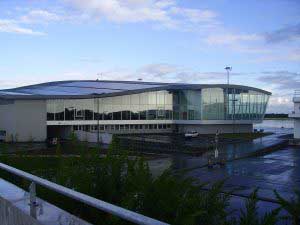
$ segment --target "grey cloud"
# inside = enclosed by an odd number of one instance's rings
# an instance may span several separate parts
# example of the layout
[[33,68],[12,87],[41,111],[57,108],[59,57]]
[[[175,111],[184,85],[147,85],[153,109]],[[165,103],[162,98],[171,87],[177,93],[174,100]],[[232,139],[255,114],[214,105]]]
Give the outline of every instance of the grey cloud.
[[137,71],[137,72],[142,74],[143,75],[151,75],[160,77],[163,76],[167,75],[171,73],[175,73],[179,71],[180,70],[179,67],[171,64],[163,63],[159,63],[155,64],[149,64],[144,66]]
[[[190,69],[181,67],[180,66],[164,63],[158,63],[156,64],[152,64],[146,65],[137,70],[137,74],[141,75],[143,79],[144,78],[148,78],[150,77],[154,79],[163,80],[167,80],[170,82],[196,83],[211,82],[224,82],[226,79],[226,72],[204,72],[194,71]],[[244,75],[241,73],[231,73],[230,72],[231,76],[235,76]]]
[[259,78],[259,80],[266,83],[275,85],[277,88],[278,89],[291,90],[300,88],[300,73],[287,71],[265,71],[267,72],[263,72],[264,75]]
[[300,23],[299,23],[295,25],[291,25],[277,30],[266,34],[265,37],[266,41],[269,43],[278,43],[284,41],[300,38]]

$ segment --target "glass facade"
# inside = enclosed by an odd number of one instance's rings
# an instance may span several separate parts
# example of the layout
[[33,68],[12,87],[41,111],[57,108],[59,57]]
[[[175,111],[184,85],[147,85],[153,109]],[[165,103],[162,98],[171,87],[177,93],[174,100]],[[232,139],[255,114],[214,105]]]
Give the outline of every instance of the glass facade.
[[111,97],[87,99],[63,99],[47,100],[47,121],[82,120],[103,120],[107,121],[112,120],[201,120],[262,120],[265,113],[269,95],[256,91],[233,88],[222,88],[216,87],[214,88],[204,88],[197,90],[184,90],[162,91],[147,92],[136,94],[126,95]]

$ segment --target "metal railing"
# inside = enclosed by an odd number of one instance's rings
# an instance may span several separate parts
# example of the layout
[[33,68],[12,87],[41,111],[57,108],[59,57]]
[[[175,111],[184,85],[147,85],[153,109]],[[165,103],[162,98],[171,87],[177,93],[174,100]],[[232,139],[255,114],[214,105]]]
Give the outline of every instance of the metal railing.
[[12,174],[16,175],[25,179],[32,182],[30,186],[30,208],[31,216],[35,217],[34,209],[36,206],[36,202],[35,185],[37,184],[51,190],[68,197],[105,212],[118,217],[135,224],[148,225],[167,225],[169,224],[154,219],[120,207],[106,202],[87,195],[73,190],[44,179],[23,171],[7,165],[0,162],[0,169],[4,170]]

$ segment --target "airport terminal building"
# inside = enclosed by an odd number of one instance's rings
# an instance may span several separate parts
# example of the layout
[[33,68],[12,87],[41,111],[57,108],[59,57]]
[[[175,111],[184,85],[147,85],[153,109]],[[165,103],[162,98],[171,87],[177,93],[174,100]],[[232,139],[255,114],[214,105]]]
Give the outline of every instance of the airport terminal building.
[[264,117],[269,97],[271,93],[263,90],[247,86],[218,84],[197,84],[165,83],[130,81],[99,81],[83,80],[81,81],[62,81],[45,83],[4,90],[0,90],[0,132],[5,141],[44,141],[48,138],[53,137],[68,138],[73,130],[77,134],[95,135],[99,138],[99,134],[108,133],[181,133],[189,131],[197,131],[201,133],[215,133],[217,130],[222,133],[252,132],[254,123],[260,123]]

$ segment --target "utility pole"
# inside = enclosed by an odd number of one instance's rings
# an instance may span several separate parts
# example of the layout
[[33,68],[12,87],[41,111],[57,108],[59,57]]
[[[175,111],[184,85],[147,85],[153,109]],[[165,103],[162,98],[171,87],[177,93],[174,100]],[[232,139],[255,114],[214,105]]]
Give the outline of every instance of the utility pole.
[[99,146],[100,144],[100,134],[99,131],[100,133],[99,121],[100,117],[99,119],[100,116],[99,111],[99,98],[96,98],[97,104],[97,142]]
[[228,67],[225,67],[226,72],[227,70],[227,83],[229,86],[229,77],[230,79],[229,75],[230,77],[230,72],[232,69],[232,67],[227,66]]
[[230,77],[228,76],[230,76],[230,72],[232,69],[232,67],[228,66],[227,66],[224,68],[227,72],[227,106],[226,115],[227,113],[226,118],[229,114],[229,103],[230,105],[229,100],[229,81]]

